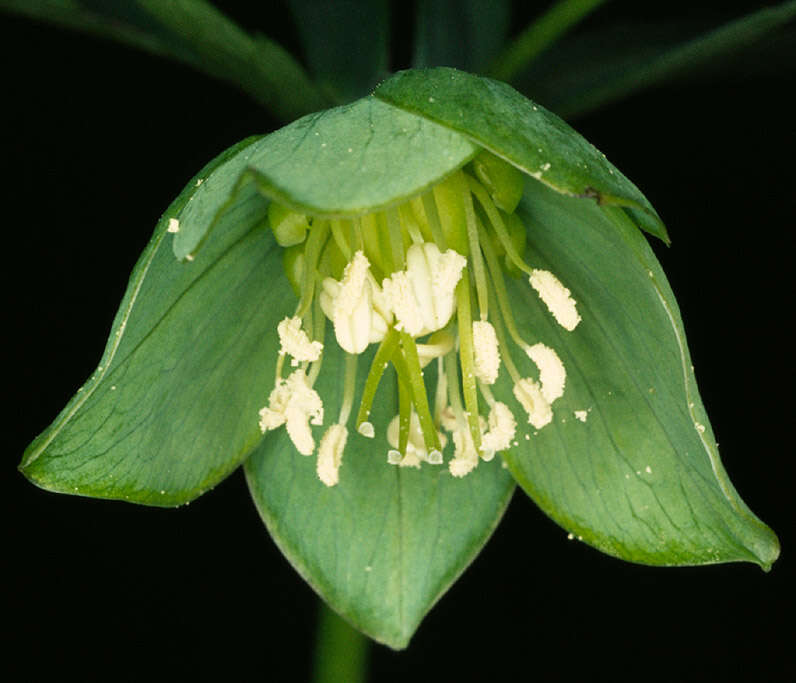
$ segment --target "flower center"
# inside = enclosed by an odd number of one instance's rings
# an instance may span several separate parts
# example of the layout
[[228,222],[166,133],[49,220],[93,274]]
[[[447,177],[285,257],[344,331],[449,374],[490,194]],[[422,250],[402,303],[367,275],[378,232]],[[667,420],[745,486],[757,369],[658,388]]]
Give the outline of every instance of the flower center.
[[[259,412],[262,432],[284,426],[298,451],[307,456],[316,450],[310,426],[323,423],[323,401],[313,388],[321,367],[326,322],[332,323],[335,341],[347,355],[341,412],[321,440],[317,458],[317,475],[328,487],[337,484],[355,399],[357,359],[372,344],[377,344],[354,420],[357,437],[372,438],[383,429],[391,448],[386,455],[389,464],[415,467],[444,464],[443,451],[450,440],[454,447],[447,469],[458,478],[515,444],[517,405],[523,409],[529,423],[539,430],[553,420],[552,404],[565,393],[566,369],[555,351],[541,342],[529,344],[517,329],[504,277],[524,274],[557,323],[571,332],[581,320],[569,290],[549,271],[531,268],[524,260],[526,229],[516,212],[526,178],[513,167],[485,151],[466,166],[422,194],[394,207],[352,217],[330,218],[302,215],[274,202],[269,207],[269,222],[278,243],[284,247],[284,270],[300,299],[293,317],[282,320],[276,329],[281,345],[269,405]],[[398,413],[388,425],[375,425],[368,420],[382,380],[387,369],[397,375]],[[523,377],[512,360],[509,338],[536,365],[537,377]],[[503,366],[513,383],[514,410],[492,393]],[[437,362],[436,386],[427,386],[422,368],[432,362]],[[295,370],[283,378],[285,356]]]

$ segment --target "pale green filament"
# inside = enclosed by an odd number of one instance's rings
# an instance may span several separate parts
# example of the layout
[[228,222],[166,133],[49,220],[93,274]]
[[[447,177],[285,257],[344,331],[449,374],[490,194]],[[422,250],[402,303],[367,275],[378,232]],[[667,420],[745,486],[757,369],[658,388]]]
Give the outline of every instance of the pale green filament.
[[501,351],[501,359],[507,370],[513,382],[516,384],[522,377],[518,371],[512,359],[500,315],[494,315],[492,319],[492,323],[495,330],[499,348]]
[[488,406],[492,407],[495,403],[495,399],[488,384],[479,379],[478,382],[478,387]]
[[440,449],[439,440],[430,411],[424,382],[414,339],[407,333],[401,330],[400,335],[401,345],[408,372],[408,379],[412,397],[427,449]]
[[398,387],[399,409],[399,441],[398,450],[403,457],[406,453],[411,423],[412,401],[410,388],[401,380],[399,375]]
[[445,356],[438,356],[437,361],[438,378],[435,394],[434,421],[438,430],[442,420],[442,414],[447,405],[448,388],[447,375],[444,368],[444,358],[450,354],[445,354]]
[[475,375],[471,309],[470,308],[470,289],[468,269],[464,268],[462,277],[456,287],[457,315],[460,344],[459,354],[462,373],[462,387],[466,410],[467,421],[476,450],[480,452],[481,438],[479,421],[477,387]]
[[468,189],[467,175],[459,171],[455,176],[462,198],[464,205],[470,260],[475,281],[479,309],[481,319],[486,321],[488,314],[488,306],[487,283],[483,259],[479,244],[477,220],[471,195]]
[[[313,339],[324,343],[326,323],[326,317],[322,310],[320,298],[315,296],[312,309],[313,313],[312,319],[314,323],[313,332]],[[322,353],[317,360],[311,363],[310,370],[308,374],[308,381],[310,386],[313,386],[320,372],[323,358]]]
[[346,360],[343,397],[338,422],[338,424],[345,425],[350,415],[353,403],[356,385],[357,354],[346,354]]
[[456,363],[456,356],[452,353],[445,356],[445,375],[448,388],[449,401],[459,429],[469,425],[464,416],[464,410],[461,401],[458,377],[459,369]]
[[394,328],[390,327],[374,356],[365,384],[359,410],[356,419],[355,426],[358,432],[362,423],[368,421],[376,392],[384,372],[389,362],[395,353],[399,342],[399,334]]
[[353,240],[356,244],[358,249],[364,252],[365,250],[365,244],[361,221],[361,218],[358,216],[353,218],[352,222],[353,232]]
[[512,312],[506,287],[502,272],[490,239],[483,226],[480,226],[481,241],[484,254],[486,258],[493,285],[497,298],[499,307],[509,333],[514,342],[524,350],[530,347],[521,336],[516,326]]
[[391,262],[392,272],[396,272],[402,270],[404,266],[404,257],[403,240],[401,232],[401,226],[400,217],[396,208],[386,210],[386,215],[389,237],[389,244],[391,253],[389,261]]
[[306,242],[302,294],[301,299],[297,308],[295,315],[302,318],[306,315],[312,302],[315,285],[317,268],[322,248],[327,240],[329,228],[329,222],[324,220],[315,221]]
[[342,221],[338,219],[333,219],[331,222],[331,229],[334,240],[347,262],[351,261],[352,255],[351,249],[345,236]]
[[406,229],[413,244],[421,244],[425,241],[422,235],[419,227],[412,213],[411,205],[408,203],[399,207],[399,214],[402,226]]
[[434,198],[433,191],[430,190],[422,195],[422,204],[431,233],[433,241],[435,242],[441,251],[445,251],[447,247],[445,238],[440,221],[436,203]]
[[467,175],[468,182],[471,192],[475,195],[485,212],[509,258],[517,268],[529,275],[532,273],[532,269],[526,264],[516,250],[506,227],[497,209],[488,194],[478,181]]

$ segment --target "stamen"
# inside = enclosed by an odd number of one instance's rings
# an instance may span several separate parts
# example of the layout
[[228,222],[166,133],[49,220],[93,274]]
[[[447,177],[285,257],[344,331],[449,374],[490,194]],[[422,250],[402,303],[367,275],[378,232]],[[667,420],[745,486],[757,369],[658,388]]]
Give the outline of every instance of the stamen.
[[431,233],[433,240],[441,250],[445,250],[447,247],[444,234],[439,217],[433,191],[428,191],[421,196],[422,204]]
[[474,371],[477,378],[488,384],[494,384],[499,374],[500,360],[497,337],[493,326],[485,320],[474,321],[472,325],[474,353]]
[[338,219],[333,219],[331,222],[331,230],[334,241],[344,256],[346,261],[350,263],[352,252],[344,233],[342,221]]
[[563,395],[566,381],[566,372],[563,364],[555,351],[541,343],[537,343],[533,346],[526,348],[526,353],[539,369],[540,375],[541,393],[550,405]]
[[514,384],[513,391],[514,395],[521,404],[528,415],[528,422],[538,429],[540,429],[548,424],[552,421],[553,415],[551,406],[543,396],[540,385],[531,378],[523,378]]
[[529,275],[531,274],[531,269],[523,260],[516,250],[514,244],[504,223],[492,201],[485,189],[473,178],[465,174],[469,184],[470,190],[477,198],[494,229],[496,234],[509,258],[515,265],[519,269]]
[[397,210],[393,208],[386,211],[386,215],[389,238],[390,258],[388,259],[391,264],[392,272],[403,270],[404,262],[404,248],[401,230],[400,218]]
[[402,226],[405,228],[413,244],[421,244],[426,241],[423,237],[412,213],[411,204],[407,204],[399,207],[399,214]]
[[269,396],[269,405],[260,410],[260,428],[263,433],[281,426],[285,425],[289,436],[297,450],[304,455],[311,455],[314,449],[314,442],[309,424],[320,425],[323,421],[323,404],[318,394],[308,384],[306,375],[302,369],[296,369],[286,380],[280,379]]
[[343,396],[338,420],[338,424],[345,425],[350,415],[355,393],[356,385],[357,355],[351,354],[346,354],[346,359]]
[[462,372],[462,385],[468,423],[473,442],[476,450],[480,449],[481,441],[479,421],[476,380],[474,370],[472,324],[470,306],[469,278],[465,267],[464,276],[458,284],[456,289],[457,301],[457,314],[460,345],[460,360]]
[[520,335],[515,323],[503,275],[491,240],[485,229],[481,225],[481,243],[497,298],[499,308],[512,339],[516,344],[526,350],[530,346]]
[[339,480],[339,472],[345,447],[347,441],[348,431],[344,425],[338,423],[330,426],[322,437],[316,462],[316,472],[321,481],[328,487],[335,486]]
[[302,320],[297,317],[290,318],[286,317],[276,326],[280,342],[279,356],[288,354],[292,357],[291,366],[297,367],[300,361],[316,361],[320,356],[324,345],[317,341],[311,342],[307,334],[301,327]]
[[321,251],[328,237],[329,231],[329,222],[324,220],[316,220],[307,238],[305,250],[304,274],[304,281],[302,289],[302,296],[295,313],[297,317],[303,318],[309,309],[313,299],[316,279],[316,273]]
[[[407,447],[411,425],[412,410],[410,389],[399,379],[398,387],[399,393],[399,426],[398,449],[403,456],[400,464],[407,466],[410,465],[416,467],[420,466],[419,460],[411,459],[406,462],[407,451]],[[388,425],[388,438],[389,440],[390,430]]]
[[480,316],[482,320],[486,320],[488,316],[488,304],[487,285],[482,254],[479,244],[478,223],[466,177],[464,173],[458,172],[455,176],[464,205],[470,260],[475,281]]
[[576,302],[570,295],[570,290],[563,285],[553,274],[548,271],[538,269],[534,269],[530,275],[530,284],[535,289],[550,312],[559,324],[569,331],[574,330],[581,320],[576,308]]

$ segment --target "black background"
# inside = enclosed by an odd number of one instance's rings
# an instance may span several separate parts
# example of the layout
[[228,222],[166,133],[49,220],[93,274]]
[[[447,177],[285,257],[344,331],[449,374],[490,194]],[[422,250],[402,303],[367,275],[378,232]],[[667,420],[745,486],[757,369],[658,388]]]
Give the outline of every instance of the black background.
[[[12,646],[0,663],[14,681],[309,680],[317,598],[283,559],[260,522],[239,472],[186,508],[164,510],[50,494],[32,487],[15,469],[24,448],[50,421],[95,367],[130,271],[163,210],[198,168],[233,142],[277,125],[242,94],[184,68],[113,44],[0,15],[0,59],[4,69],[2,114],[5,358],[8,373],[3,456],[3,642]],[[784,553],[769,575],[750,565],[667,569],[630,566],[570,540],[520,492],[483,553],[425,619],[408,650],[397,654],[375,644],[371,650],[372,680],[794,680],[792,477],[793,441],[792,286],[796,158],[790,65],[756,75],[654,89],[580,120],[575,125],[646,193],[668,225],[674,245],[656,248],[681,306],[700,387],[732,479],[749,506],[779,533]],[[243,3],[227,3],[237,17],[292,46],[295,34],[282,14]],[[404,66],[405,49],[397,47],[393,66]],[[628,2],[609,11],[633,10]]]

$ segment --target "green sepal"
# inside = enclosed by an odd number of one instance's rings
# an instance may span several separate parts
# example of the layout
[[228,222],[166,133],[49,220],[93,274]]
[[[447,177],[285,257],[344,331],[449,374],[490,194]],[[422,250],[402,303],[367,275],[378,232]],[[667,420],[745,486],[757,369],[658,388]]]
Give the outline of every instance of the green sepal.
[[668,243],[669,239],[664,225],[652,206],[639,190],[593,146],[557,116],[531,101],[507,84],[445,67],[430,69],[401,71],[383,83],[373,92],[377,98],[451,129],[517,167],[525,173],[558,192],[571,196],[591,198],[600,204],[622,206],[644,230]]

